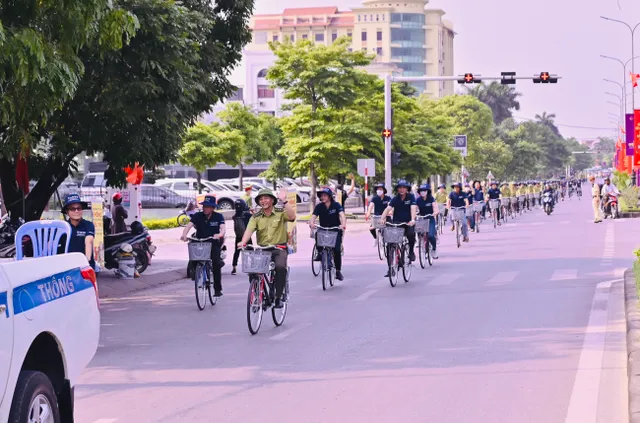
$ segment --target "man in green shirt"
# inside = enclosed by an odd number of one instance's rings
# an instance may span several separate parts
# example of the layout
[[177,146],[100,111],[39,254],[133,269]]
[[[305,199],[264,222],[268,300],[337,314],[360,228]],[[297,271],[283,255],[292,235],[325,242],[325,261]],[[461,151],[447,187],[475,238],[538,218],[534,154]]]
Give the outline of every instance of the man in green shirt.
[[[278,246],[272,252],[272,258],[275,264],[275,281],[276,295],[275,308],[283,308],[282,296],[286,280],[288,250],[287,245],[288,238],[287,223],[296,221],[296,214],[292,206],[286,201],[287,190],[282,187],[277,198],[270,189],[261,189],[256,197],[256,203],[262,208],[251,217],[241,241],[237,247],[245,247],[254,232],[256,232],[257,244],[262,247],[271,246]],[[279,207],[275,206],[277,202]]]
[[244,200],[248,207],[250,212],[252,213],[254,212],[254,208],[253,201],[251,195],[253,187],[253,185],[249,184],[250,185],[245,185],[244,189],[245,193],[240,199]]

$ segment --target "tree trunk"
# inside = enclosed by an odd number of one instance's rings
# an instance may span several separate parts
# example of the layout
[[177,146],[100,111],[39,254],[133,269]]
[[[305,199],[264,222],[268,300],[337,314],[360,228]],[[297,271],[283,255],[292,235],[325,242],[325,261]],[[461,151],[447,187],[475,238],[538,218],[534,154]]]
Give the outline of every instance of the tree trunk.
[[239,167],[239,190],[242,191],[244,190],[243,177],[243,164],[244,163],[240,162]]
[[202,176],[201,172],[196,171],[196,175],[197,183],[198,194],[202,194],[202,187],[201,180]]

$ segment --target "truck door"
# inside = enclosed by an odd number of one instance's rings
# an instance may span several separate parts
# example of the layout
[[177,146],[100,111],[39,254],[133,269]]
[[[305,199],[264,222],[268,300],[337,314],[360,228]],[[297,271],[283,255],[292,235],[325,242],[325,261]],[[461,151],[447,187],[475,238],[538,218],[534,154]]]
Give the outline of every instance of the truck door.
[[7,381],[11,364],[11,360],[14,340],[13,316],[10,317],[9,302],[9,292],[11,288],[5,275],[0,267],[0,357],[0,403],[3,400],[7,386]]

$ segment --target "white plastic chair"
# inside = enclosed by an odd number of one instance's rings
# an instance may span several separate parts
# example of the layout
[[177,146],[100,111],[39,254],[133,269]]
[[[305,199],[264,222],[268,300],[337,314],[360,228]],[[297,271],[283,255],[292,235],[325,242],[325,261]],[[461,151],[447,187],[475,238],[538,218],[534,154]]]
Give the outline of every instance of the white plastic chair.
[[66,235],[66,241],[64,251],[66,254],[69,248],[71,233],[71,227],[67,222],[59,220],[43,220],[28,222],[19,227],[15,236],[16,256],[16,260],[21,260],[24,258],[22,240],[25,236],[30,238],[33,248],[33,257],[42,257],[56,255],[62,235]]

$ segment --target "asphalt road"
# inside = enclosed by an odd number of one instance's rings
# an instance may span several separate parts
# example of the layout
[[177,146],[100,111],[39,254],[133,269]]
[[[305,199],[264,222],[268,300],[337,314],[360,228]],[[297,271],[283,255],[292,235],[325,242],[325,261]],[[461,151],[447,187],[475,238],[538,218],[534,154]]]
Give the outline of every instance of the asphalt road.
[[[290,257],[292,298],[285,325],[276,329],[267,313],[259,335],[250,336],[246,322],[247,276],[223,274],[224,296],[215,307],[197,311],[192,281],[186,280],[145,291],[129,297],[102,301],[102,343],[76,389],[76,415],[79,422],[121,423],[126,422],[369,422],[614,423],[627,421],[626,355],[621,274],[630,265],[640,230],[637,220],[621,220],[592,224],[590,202],[574,200],[560,204],[550,217],[537,210],[494,230],[487,225],[459,250],[451,233],[445,233],[439,248],[440,259],[429,269],[415,268],[411,282],[392,288],[384,277],[385,266],[377,257],[369,234],[361,229],[346,234],[344,280],[325,293],[310,271],[310,239],[300,236],[300,253]],[[170,254],[178,265],[187,248],[176,245]]]

